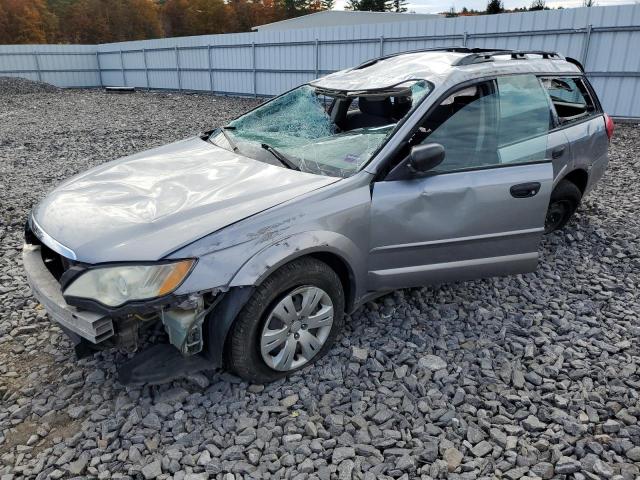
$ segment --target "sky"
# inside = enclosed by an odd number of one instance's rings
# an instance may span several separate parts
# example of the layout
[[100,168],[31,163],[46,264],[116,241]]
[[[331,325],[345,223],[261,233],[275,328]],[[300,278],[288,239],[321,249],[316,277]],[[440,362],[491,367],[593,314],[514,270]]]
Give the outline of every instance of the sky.
[[[447,11],[453,6],[457,11],[461,10],[465,6],[470,9],[483,10],[486,8],[487,0],[408,0],[407,9],[416,13],[438,13]],[[545,0],[548,7],[555,8],[561,6],[565,8],[577,7],[582,6],[584,0]],[[517,7],[529,6],[532,1],[522,0],[503,0],[506,9],[511,9]],[[600,6],[634,3],[627,0],[596,0],[596,4]],[[347,0],[336,0],[335,9],[342,10],[347,3]]]

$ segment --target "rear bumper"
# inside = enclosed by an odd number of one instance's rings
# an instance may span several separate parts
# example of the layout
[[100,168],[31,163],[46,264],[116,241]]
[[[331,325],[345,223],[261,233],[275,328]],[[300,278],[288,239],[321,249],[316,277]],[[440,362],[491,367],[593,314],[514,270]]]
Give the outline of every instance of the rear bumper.
[[102,314],[81,310],[67,304],[62,294],[59,284],[44,264],[39,246],[25,244],[23,251],[23,262],[29,284],[34,296],[44,307],[52,320],[66,329],[91,342],[97,344],[113,336],[114,328],[112,319]]

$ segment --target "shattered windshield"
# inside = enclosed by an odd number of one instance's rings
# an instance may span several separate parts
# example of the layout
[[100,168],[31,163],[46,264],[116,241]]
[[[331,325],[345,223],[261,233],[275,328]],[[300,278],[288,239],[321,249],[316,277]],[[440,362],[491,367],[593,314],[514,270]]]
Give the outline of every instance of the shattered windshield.
[[233,121],[223,129],[216,130],[209,140],[224,148],[237,151],[243,155],[265,162],[310,173],[346,177],[358,171],[371,157],[393,131],[397,123],[411,111],[430,91],[430,85],[424,81],[411,81],[390,91],[380,92],[364,92],[352,94],[341,92],[322,92],[311,86],[304,85],[270,101]]

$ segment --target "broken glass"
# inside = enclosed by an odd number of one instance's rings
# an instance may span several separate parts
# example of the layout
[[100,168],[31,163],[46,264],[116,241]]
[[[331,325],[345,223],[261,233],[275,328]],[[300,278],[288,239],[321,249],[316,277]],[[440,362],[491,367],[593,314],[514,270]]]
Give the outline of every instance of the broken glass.
[[[361,169],[390,135],[401,118],[385,117],[380,124],[347,130],[340,129],[334,122],[344,125],[332,117],[315,88],[309,85],[303,85],[263,105],[233,121],[226,128],[225,132],[237,146],[239,153],[252,158],[274,164],[273,159],[261,146],[267,144],[282,153],[304,172],[346,177]],[[386,94],[402,105],[409,105],[406,111],[411,111],[431,90],[430,84],[424,81],[411,81],[394,94]],[[211,140],[223,148],[230,149],[230,145],[220,130]],[[339,101],[348,101],[357,106],[357,97],[347,100],[343,97]]]

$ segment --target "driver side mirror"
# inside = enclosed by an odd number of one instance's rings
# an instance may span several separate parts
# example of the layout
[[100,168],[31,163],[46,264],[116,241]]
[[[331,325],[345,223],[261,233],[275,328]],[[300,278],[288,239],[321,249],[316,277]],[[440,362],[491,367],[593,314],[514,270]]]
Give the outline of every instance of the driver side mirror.
[[412,147],[408,164],[410,170],[414,173],[426,173],[442,163],[445,157],[445,149],[441,144],[435,143],[431,143],[427,144],[423,144]]

